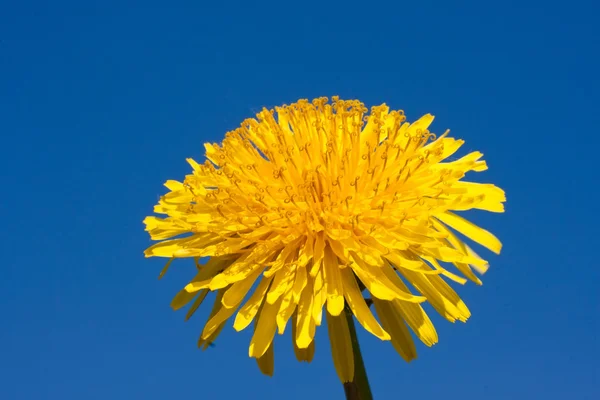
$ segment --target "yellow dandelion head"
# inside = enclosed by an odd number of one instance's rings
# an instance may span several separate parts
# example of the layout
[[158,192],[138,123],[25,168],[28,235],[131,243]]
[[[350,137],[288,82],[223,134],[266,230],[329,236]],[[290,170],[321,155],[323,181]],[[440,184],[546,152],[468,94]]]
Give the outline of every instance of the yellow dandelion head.
[[[401,111],[390,111],[385,104],[367,109],[362,102],[334,97],[331,104],[325,97],[258,112],[256,119],[246,119],[238,129],[228,133],[221,144],[205,144],[207,161],[203,164],[187,159],[194,171],[181,182],[169,180],[165,185],[170,190],[153,209],[167,218],[147,217],[144,221],[152,239],[160,241],[146,250],[145,255],[171,258],[161,276],[174,258],[195,257],[199,272],[171,303],[175,309],[194,301],[188,313],[189,318],[211,290],[217,292],[213,308],[198,343],[207,347],[217,336],[228,319],[234,315],[234,328],[239,331],[255,322],[249,352],[264,373],[273,374],[273,339],[276,332],[282,334],[291,318],[294,349],[299,360],[310,361],[314,353],[315,328],[321,324],[324,307],[336,371],[343,382],[353,379],[353,365],[348,323],[342,315],[345,308],[368,331],[382,340],[388,340],[407,362],[417,355],[408,327],[428,347],[437,342],[437,333],[420,303],[427,300],[445,319],[464,321],[471,315],[467,307],[442,277],[464,284],[467,279],[482,283],[472,270],[483,273],[489,265],[449,229],[449,227],[498,254],[502,246],[496,237],[453,212],[473,209],[502,212],[505,193],[494,185],[462,181],[467,172],[488,169],[479,151],[447,162],[464,142],[447,136],[448,132],[438,137],[428,130],[434,116],[427,114],[410,125]],[[197,264],[200,257],[211,257],[205,265]],[[452,264],[457,274],[445,268]],[[371,312],[371,302],[379,319]]]

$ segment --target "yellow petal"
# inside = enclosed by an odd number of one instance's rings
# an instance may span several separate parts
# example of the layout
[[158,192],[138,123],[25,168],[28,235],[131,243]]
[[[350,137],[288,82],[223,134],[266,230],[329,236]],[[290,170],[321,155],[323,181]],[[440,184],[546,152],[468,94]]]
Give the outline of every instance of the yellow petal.
[[205,338],[200,337],[198,341],[198,347],[202,346],[202,350],[206,350],[216,339],[219,335],[223,329],[225,325],[225,322],[222,322],[217,328],[211,335]]
[[172,258],[177,251],[184,249],[185,245],[190,243],[195,238],[191,237],[177,239],[167,240],[157,243],[144,251],[145,257],[151,257],[155,256],[162,257],[167,257]]
[[[231,264],[236,259],[229,257],[211,257],[206,264],[199,267],[197,275],[194,278],[185,288],[186,291],[191,292],[195,292],[209,287],[210,284],[217,274]],[[223,286],[217,288],[213,288],[210,290],[220,289],[228,285],[223,278]]]
[[164,274],[165,275],[169,268],[171,264],[174,259],[175,258],[171,258],[166,264],[161,271],[158,278],[159,280],[163,278]]
[[325,286],[325,282],[323,278],[323,274],[322,270],[319,270],[315,277],[314,283],[313,294],[313,298],[314,296],[312,315],[316,325],[319,326],[321,325],[322,317],[322,310],[326,300],[327,296]]
[[328,312],[335,316],[340,315],[344,307],[344,289],[341,277],[340,270],[337,258],[333,252],[329,247],[326,247],[324,253],[323,266],[324,264],[324,277],[327,294],[327,308]]
[[297,237],[297,238],[290,240],[286,238],[286,244],[280,252],[277,248],[277,251],[271,250],[266,252],[272,255],[277,254],[276,259],[272,266],[265,274],[265,276],[269,276],[273,274],[288,264],[288,263],[293,257],[294,253],[298,251],[298,248],[302,247],[305,237]]
[[294,301],[297,303],[299,300],[302,292],[306,286],[308,281],[306,268],[303,266],[299,266],[296,270],[296,274],[295,279],[292,290],[293,291]]
[[209,292],[207,289],[204,289],[199,292],[197,297],[192,305],[188,311],[185,318],[186,322],[193,315],[202,303],[203,301],[206,297]]
[[[391,300],[395,298],[405,301],[420,303],[426,300],[423,296],[416,296],[409,292],[403,289],[395,283],[399,278],[388,264],[382,261],[380,267],[374,267],[364,262],[358,254],[351,252],[352,257],[355,262],[352,266],[353,270],[361,280],[365,286],[373,296],[383,300]],[[386,274],[394,274],[391,280]]]
[[296,329],[295,342],[298,348],[305,349],[312,343],[315,332],[315,324],[312,313],[314,305],[313,286],[311,281],[309,280],[306,287],[303,291],[301,295],[297,310],[297,325]]
[[314,252],[314,245],[315,239],[313,235],[308,235],[306,239],[306,242],[304,247],[301,251],[301,256],[304,255],[307,259],[306,261],[310,260],[313,256]]
[[316,235],[313,250],[313,259],[314,263],[316,263],[322,259],[324,255],[325,243],[322,232]]
[[183,183],[180,182],[175,180],[167,180],[164,185],[166,187],[172,191],[183,190],[184,190],[184,186]]
[[[489,269],[489,265],[486,261],[482,264],[475,264],[469,265],[474,268],[478,273],[483,274]],[[472,250],[469,246],[465,244],[464,247],[468,256],[472,258],[479,259],[483,261],[479,255]]]
[[463,301],[458,295],[450,286],[446,281],[439,276],[434,276],[430,275],[425,277],[432,285],[438,293],[457,308],[460,314],[459,320],[463,320],[460,317],[464,318],[464,320],[468,319],[471,315],[471,312]]
[[506,200],[506,196],[503,190],[492,184],[485,184],[470,182],[458,182],[452,185],[453,187],[466,188],[469,195],[476,196],[482,196],[484,199],[477,203],[473,208],[479,209],[491,212],[504,212],[504,206],[503,204]]
[[408,258],[400,251],[390,251],[389,253],[384,255],[384,258],[388,260],[397,267],[420,273],[427,274],[439,274],[439,272],[432,270],[426,266],[422,260],[413,260]]
[[438,336],[435,327],[421,305],[412,303],[409,303],[393,299],[392,304],[398,310],[409,326],[420,340],[427,346],[432,346],[438,342]]
[[269,304],[274,304],[287,290],[291,285],[295,276],[295,271],[291,268],[285,268],[278,271],[275,275],[268,294],[266,299]]
[[258,285],[249,299],[240,309],[237,314],[233,326],[236,331],[240,331],[244,329],[252,322],[258,311],[269,288],[272,278],[262,278]]
[[[471,251],[466,250],[468,246],[455,235],[442,223],[434,219],[432,219],[433,226],[439,231],[444,233],[447,235],[446,239],[449,244],[455,248],[455,249],[469,258],[482,259]],[[469,279],[479,285],[482,284],[481,280],[475,275],[468,264],[457,261],[453,263],[461,273],[462,273]],[[474,266],[478,272],[487,269],[485,265],[478,264],[477,266]]]
[[191,193],[184,190],[180,190],[174,191],[168,193],[161,198],[165,203],[172,204],[187,204],[194,199]]
[[309,268],[309,275],[314,278],[319,272],[322,268],[323,263],[323,259],[316,261],[315,262],[314,259],[306,266]]
[[278,313],[277,314],[277,322],[278,334],[283,334],[285,330],[287,323],[293,314],[296,308],[297,303],[294,298],[292,289],[288,285],[288,288],[282,297],[281,305]]
[[254,273],[247,278],[241,281],[235,283],[230,286],[223,296],[222,303],[224,307],[229,308],[237,307],[241,302],[244,298],[262,271],[262,269],[257,269]]
[[[275,251],[279,251],[279,248],[275,249],[267,248],[259,246],[254,246],[249,252],[245,252],[236,259],[235,263],[231,264],[223,273],[227,281],[231,283],[244,279],[258,268],[263,266],[267,262],[271,260]],[[271,276],[266,271],[264,276]],[[242,244],[246,242],[239,242]]]
[[[225,323],[221,323],[217,328],[213,330],[212,334],[207,337],[202,337],[204,336],[202,333],[198,341],[198,347],[204,346],[205,350],[209,344],[217,337]],[[222,307],[221,301],[224,291],[220,289],[217,293],[213,306],[208,318],[210,320],[220,311]]]
[[210,279],[205,281],[197,282],[191,282],[188,286],[194,288],[192,289],[186,288],[186,290],[197,290],[209,287],[208,288],[212,291],[224,288],[228,286],[229,282],[224,274],[219,274]]
[[274,370],[274,344],[272,341],[269,347],[263,356],[255,359],[259,367],[260,371],[264,374],[269,376],[273,376]]
[[259,358],[264,355],[273,340],[276,330],[276,316],[280,307],[281,299],[274,304],[264,303],[256,324],[256,328],[251,340],[249,348],[249,357]]
[[201,167],[194,159],[190,158],[186,158],[186,160],[194,170],[195,171],[201,171]]
[[[380,271],[376,270],[376,267],[372,267],[363,261],[356,253],[352,252],[354,263],[350,266],[354,272],[372,295],[381,299],[388,300],[396,298],[396,294],[391,290],[381,283],[380,275],[382,275]],[[375,275],[378,271],[379,275]]]
[[352,381],[354,377],[354,358],[350,333],[345,314],[334,316],[327,312],[326,315],[332,356],[337,374],[342,383],[346,383]]
[[[314,338],[306,348],[300,348],[297,343],[297,330],[296,326],[298,325],[297,320],[297,313],[294,314],[292,321],[292,340],[294,348],[294,352],[297,359],[299,361],[311,362],[314,356],[315,348],[315,343]],[[312,318],[309,314],[309,318],[313,319]]]
[[370,150],[372,151],[380,142],[385,136],[381,136],[382,133],[379,127],[380,122],[386,119],[390,108],[383,104],[380,106],[373,107],[379,115],[372,114],[368,116],[367,123],[360,135],[361,141],[360,154],[367,154]]
[[173,310],[177,310],[183,307],[189,303],[196,295],[197,294],[196,292],[190,293],[184,289],[177,293],[177,294],[173,299],[171,303],[171,308],[172,306]]
[[[421,341],[428,346],[432,346],[433,344],[437,343],[438,339],[437,333],[433,324],[424,310],[421,305],[399,300],[392,300],[391,304],[407,323]],[[398,279],[396,283],[398,285],[404,290],[409,291],[408,287],[403,283],[401,279],[397,276]]]
[[382,340],[390,340],[389,334],[383,330],[383,329],[372,314],[364,299],[351,270],[346,268],[340,271],[344,286],[344,296],[352,312],[363,327],[371,333]]
[[462,263],[466,263],[473,266],[484,266],[488,264],[485,260],[468,255],[464,255],[464,253],[453,248],[447,247],[440,247],[438,248],[421,248],[420,251],[426,255],[429,255],[441,261],[454,263],[455,262]]
[[207,349],[209,346],[213,344],[223,329],[225,325],[225,323],[223,323],[215,330],[213,334],[211,334],[207,339],[200,337],[198,340],[197,345],[199,349],[201,347],[203,351]]
[[415,345],[402,317],[393,303],[373,298],[373,303],[382,325],[386,331],[390,333],[392,345],[401,357],[408,362],[416,358],[417,358],[416,349]]
[[[237,308],[232,308],[220,307],[218,310],[207,322],[202,333],[201,338],[206,340],[209,337],[230,317],[233,315]],[[221,301],[222,304],[222,298]]]
[[216,255],[217,245],[223,240],[212,234],[207,234],[199,233],[185,238],[162,241],[146,249],[145,254],[146,257],[158,256],[161,257],[174,257],[178,258],[191,257],[203,257]]
[[373,234],[373,238],[382,245],[390,249],[404,250],[408,249],[410,245],[407,241],[401,240],[398,236],[390,234],[382,229],[376,230]]
[[451,156],[464,144],[464,140],[459,140],[446,136],[450,132],[448,130],[435,141],[423,147],[423,149],[430,152],[429,160],[432,164],[430,168],[433,170],[437,170],[446,167],[447,163],[438,163],[441,161]]
[[425,275],[406,270],[400,271],[415,288],[424,295],[425,295],[433,307],[450,322],[457,320],[464,322],[470,317],[470,312],[464,303],[458,296],[439,276],[431,275]]
[[435,270],[441,271],[441,275],[442,275],[460,284],[464,284],[468,281],[466,279],[459,276],[447,270],[440,265],[435,258],[426,256],[422,256],[422,258],[428,262],[433,266]]
[[491,233],[479,227],[467,220],[457,215],[450,212],[447,212],[442,214],[436,215],[437,219],[454,229],[463,234],[467,237],[496,253],[499,254],[502,247],[501,242]]
[[410,132],[414,134],[415,134],[419,131],[424,131],[428,130],[429,127],[435,118],[433,115],[428,113],[424,115],[416,121],[411,124],[409,128]]
[[148,231],[152,240],[162,240],[190,232],[192,225],[179,219],[169,218],[161,218],[150,216],[145,218],[143,222],[146,226],[146,231]]
[[[221,275],[224,280],[229,284],[231,284],[245,280],[250,279],[250,275],[251,276],[257,272],[261,272],[265,269],[263,263],[252,263],[247,265],[245,270],[238,272],[234,274],[229,272],[229,269],[225,270]],[[213,279],[210,286],[211,290],[215,290],[213,288],[216,284]],[[233,263],[231,267],[237,267],[237,263]]]
[[329,247],[333,252],[344,264],[348,262],[348,250],[343,247],[339,241],[335,240],[328,240]]

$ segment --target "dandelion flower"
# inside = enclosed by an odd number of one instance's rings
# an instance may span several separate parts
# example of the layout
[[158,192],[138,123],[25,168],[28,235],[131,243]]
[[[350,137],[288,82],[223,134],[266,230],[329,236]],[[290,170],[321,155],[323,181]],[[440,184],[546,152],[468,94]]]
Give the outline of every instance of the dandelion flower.
[[[196,311],[209,292],[216,292],[213,308],[197,343],[205,347],[212,343],[231,317],[237,332],[254,323],[248,354],[256,359],[262,373],[273,374],[273,339],[291,325],[293,346],[298,360],[311,362],[315,349],[314,332],[326,319],[334,364],[342,382],[353,380],[354,366],[348,321],[343,315],[346,308],[369,333],[390,343],[406,362],[417,357],[411,332],[428,347],[438,342],[436,330],[421,305],[425,300],[448,321],[467,321],[471,312],[446,280],[463,284],[468,280],[482,284],[474,272],[483,273],[489,266],[455,232],[499,254],[502,243],[494,236],[454,212],[474,209],[503,213],[504,192],[494,185],[462,181],[467,172],[488,169],[479,151],[448,160],[465,142],[448,137],[448,131],[438,138],[427,129],[435,118],[429,113],[410,125],[401,111],[391,111],[385,104],[367,109],[359,100],[344,101],[334,96],[331,104],[326,97],[262,111],[228,134],[221,144],[205,144],[207,162],[200,164],[188,158],[193,172],[182,181],[166,181],[167,192],[153,210],[166,218],[150,216],[143,220],[152,240],[160,241],[147,249],[144,255],[170,258],[161,277],[175,258],[195,258],[198,274],[173,298],[172,307],[176,310],[192,302],[186,320]],[[206,256],[210,259],[201,266],[198,261]]]

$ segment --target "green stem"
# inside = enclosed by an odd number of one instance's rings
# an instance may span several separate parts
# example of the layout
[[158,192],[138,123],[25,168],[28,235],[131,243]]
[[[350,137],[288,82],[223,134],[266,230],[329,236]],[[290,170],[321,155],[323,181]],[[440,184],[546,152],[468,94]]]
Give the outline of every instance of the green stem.
[[344,388],[346,400],[373,400],[368,379],[357,336],[352,312],[346,307],[345,313],[350,333],[354,358],[354,377],[353,381],[344,384]]

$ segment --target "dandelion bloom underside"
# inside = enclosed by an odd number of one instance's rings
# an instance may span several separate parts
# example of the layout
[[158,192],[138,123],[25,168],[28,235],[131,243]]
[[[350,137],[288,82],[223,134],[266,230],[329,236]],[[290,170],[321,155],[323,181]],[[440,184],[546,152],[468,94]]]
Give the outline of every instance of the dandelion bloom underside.
[[[273,340],[276,332],[282,335],[290,319],[295,353],[299,361],[311,361],[314,353],[314,335],[325,311],[335,368],[343,383],[353,379],[354,369],[348,322],[342,311],[349,310],[366,330],[382,340],[388,340],[407,362],[417,356],[410,330],[428,347],[439,340],[434,326],[420,304],[426,300],[448,321],[467,321],[470,311],[444,278],[463,284],[468,279],[478,284],[482,283],[473,271],[484,273],[489,265],[458,237],[454,230],[498,254],[502,245],[495,236],[453,212],[471,209],[503,212],[504,192],[494,185],[461,181],[466,172],[488,169],[479,151],[444,163],[464,142],[442,135],[438,138],[427,130],[434,117],[428,114],[409,125],[401,111],[390,111],[386,104],[368,110],[360,101],[344,101],[334,96],[332,104],[325,97],[259,112],[256,119],[246,119],[239,128],[227,134],[221,145],[205,144],[207,161],[201,165],[188,158],[193,171],[183,182],[169,181],[164,185],[170,190],[153,209],[167,218],[147,217],[144,221],[151,238],[160,242],[145,250],[145,256],[170,257],[161,277],[173,259],[195,257],[198,273],[173,300],[172,307],[178,309],[193,301],[186,318],[191,317],[210,291],[216,292],[214,304],[198,343],[205,348],[218,336],[229,317],[234,317],[234,328],[239,331],[255,323],[248,355],[255,357],[262,372],[273,374]],[[362,295],[368,291],[377,317]],[[202,257],[211,257],[203,266],[198,263]],[[455,273],[446,268],[453,263]]]

